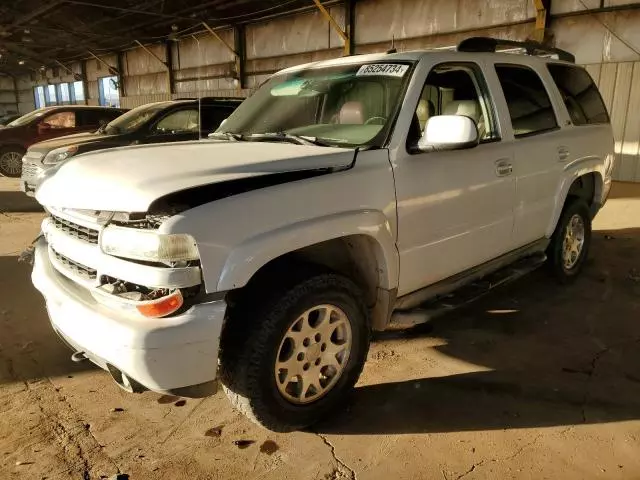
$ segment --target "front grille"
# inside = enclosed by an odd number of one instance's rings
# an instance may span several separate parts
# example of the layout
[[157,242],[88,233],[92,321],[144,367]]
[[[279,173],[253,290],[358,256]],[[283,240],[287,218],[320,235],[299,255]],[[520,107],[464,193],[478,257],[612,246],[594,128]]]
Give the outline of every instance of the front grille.
[[91,244],[98,244],[98,238],[99,234],[98,230],[82,226],[53,215],[52,216],[52,225],[58,230],[68,235],[79,239]]
[[40,173],[41,169],[39,165],[34,163],[27,162],[23,162],[22,169],[22,177],[25,178],[31,178],[35,177]]
[[97,277],[97,270],[86,266],[74,261],[52,249],[51,248],[54,258],[68,270],[76,275],[85,279],[91,280],[95,280]]

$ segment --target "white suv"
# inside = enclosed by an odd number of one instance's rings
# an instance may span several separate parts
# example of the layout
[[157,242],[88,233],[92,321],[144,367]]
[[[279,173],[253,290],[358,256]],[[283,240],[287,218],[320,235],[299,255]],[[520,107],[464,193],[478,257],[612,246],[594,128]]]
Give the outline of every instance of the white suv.
[[[121,148],[78,156],[62,165],[35,194],[49,214],[42,224],[43,237],[36,242],[33,282],[45,297],[53,328],[75,351],[74,360],[88,359],[110,372],[120,386],[130,391],[151,390],[185,396],[211,395],[219,378],[233,404],[257,422],[277,431],[309,426],[341,401],[357,380],[367,356],[370,330],[383,330],[392,322],[416,324],[450,308],[439,300],[457,290],[462,302],[546,262],[560,281],[573,280],[584,264],[590,241],[592,219],[605,202],[611,183],[613,140],[607,112],[592,78],[564,52],[540,46],[476,38],[463,42],[456,51],[430,51],[353,56],[290,68],[274,75],[206,141]],[[532,55],[494,52],[504,46],[523,49]]]

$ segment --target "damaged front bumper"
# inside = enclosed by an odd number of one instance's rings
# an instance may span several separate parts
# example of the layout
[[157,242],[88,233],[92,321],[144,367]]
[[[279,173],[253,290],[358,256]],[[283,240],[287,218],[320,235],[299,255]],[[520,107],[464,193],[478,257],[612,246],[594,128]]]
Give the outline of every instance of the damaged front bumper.
[[222,300],[194,304],[181,314],[163,318],[144,318],[129,310],[114,308],[107,304],[97,301],[89,286],[77,283],[58,272],[51,263],[49,246],[44,238],[40,238],[35,242],[34,263],[32,282],[45,298],[50,319],[54,330],[75,350],[102,368],[108,371],[120,386],[130,391],[150,390],[184,396],[197,397],[209,395],[215,392],[219,340],[227,304]]

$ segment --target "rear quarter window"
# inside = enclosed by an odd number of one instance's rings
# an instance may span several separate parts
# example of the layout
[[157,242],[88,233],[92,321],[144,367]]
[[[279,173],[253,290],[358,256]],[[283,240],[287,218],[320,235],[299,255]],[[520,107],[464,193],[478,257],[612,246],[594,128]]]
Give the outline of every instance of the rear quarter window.
[[555,64],[549,64],[548,69],[553,79],[563,98],[566,107],[574,125],[605,124],[610,122],[608,113],[599,91],[588,72],[582,68],[565,65]]
[[83,126],[93,126],[97,127],[103,124],[109,123],[111,121],[121,115],[121,111],[115,109],[111,110],[107,109],[88,109],[84,110],[80,110],[76,113],[79,119],[79,124]]

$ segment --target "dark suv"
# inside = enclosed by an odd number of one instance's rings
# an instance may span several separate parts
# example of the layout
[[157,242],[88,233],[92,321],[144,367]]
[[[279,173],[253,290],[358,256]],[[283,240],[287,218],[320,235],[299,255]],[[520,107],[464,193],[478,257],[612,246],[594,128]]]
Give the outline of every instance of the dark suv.
[[204,138],[217,129],[221,122],[229,116],[240,104],[242,99],[204,98],[200,100],[195,99],[168,101],[147,104],[135,108],[96,131],[91,133],[72,135],[39,143],[29,148],[23,160],[22,173],[22,190],[32,197],[44,171],[71,157],[83,153],[103,149],[136,144],[141,144],[186,141]]
[[108,107],[101,107],[74,105],[47,107],[33,111],[13,121],[0,131],[0,174],[10,177],[21,177],[21,160],[26,150],[34,143],[79,132],[85,132],[94,131],[117,117],[128,110]]

